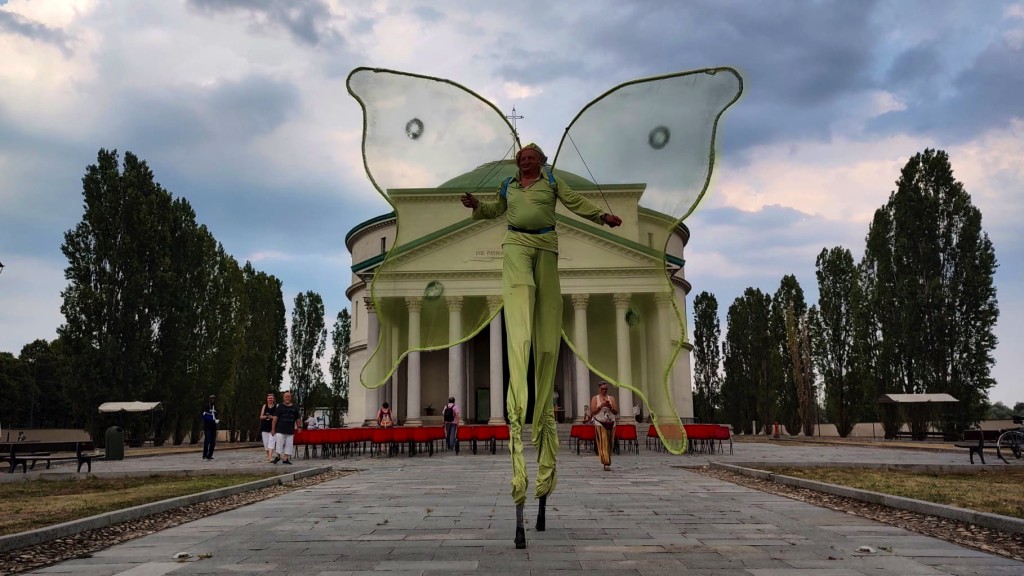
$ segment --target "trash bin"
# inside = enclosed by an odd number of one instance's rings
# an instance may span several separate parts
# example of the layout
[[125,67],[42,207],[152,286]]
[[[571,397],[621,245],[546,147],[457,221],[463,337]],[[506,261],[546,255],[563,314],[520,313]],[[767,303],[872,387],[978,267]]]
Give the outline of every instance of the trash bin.
[[113,426],[107,429],[105,436],[105,460],[124,460],[125,435],[124,431],[121,427]]

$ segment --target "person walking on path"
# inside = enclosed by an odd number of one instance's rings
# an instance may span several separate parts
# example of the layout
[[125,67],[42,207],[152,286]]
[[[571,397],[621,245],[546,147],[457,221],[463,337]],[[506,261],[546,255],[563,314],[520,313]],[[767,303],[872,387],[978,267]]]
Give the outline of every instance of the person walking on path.
[[298,407],[292,404],[292,394],[289,390],[283,394],[283,403],[277,406],[272,422],[272,431],[275,435],[275,447],[277,454],[272,461],[275,465],[280,461],[288,465],[292,464],[291,458],[294,454],[294,435],[301,416]]
[[275,442],[275,437],[272,431],[273,418],[277,407],[275,394],[268,393],[265,404],[261,407],[260,414],[260,429],[264,445],[267,455],[267,462],[271,462],[274,456]]
[[591,399],[590,410],[595,428],[595,443],[599,458],[606,471],[610,470],[612,445],[614,438],[615,419],[618,414],[618,408],[616,400],[608,394],[609,386],[607,382],[601,381],[599,385],[599,393]]
[[443,410],[443,418],[445,433],[446,443],[448,450],[455,449],[456,454],[458,454],[458,443],[457,434],[459,422],[460,411],[454,397],[449,397],[448,401]]
[[219,420],[217,416],[217,411],[215,405],[216,395],[209,395],[207,406],[202,414],[204,433],[203,460],[212,460],[217,438]]
[[503,293],[508,362],[510,374],[506,403],[510,429],[509,447],[512,461],[512,492],[517,518],[515,544],[518,550],[526,547],[523,513],[528,483],[522,444],[522,428],[526,419],[529,354],[533,350],[535,403],[532,424],[532,441],[538,451],[535,496],[539,501],[536,530],[544,531],[546,500],[557,484],[556,465],[558,443],[553,401],[554,381],[561,340],[562,298],[558,270],[558,241],[555,210],[558,202],[577,215],[594,223],[615,227],[622,224],[621,218],[603,211],[595,204],[582,196],[545,166],[547,157],[537,144],[528,144],[516,154],[518,173],[501,186],[494,202],[482,202],[468,192],[459,199],[465,207],[472,208],[474,220],[497,218],[507,214],[508,228],[502,243],[503,259]]

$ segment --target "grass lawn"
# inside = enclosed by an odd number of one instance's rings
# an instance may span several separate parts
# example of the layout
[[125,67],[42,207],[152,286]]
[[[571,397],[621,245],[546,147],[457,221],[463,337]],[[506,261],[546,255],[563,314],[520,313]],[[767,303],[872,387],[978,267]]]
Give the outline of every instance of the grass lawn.
[[950,473],[943,474],[858,468],[790,468],[764,467],[770,471],[779,474],[942,504],[1020,518],[1024,518],[1024,467],[1015,466],[998,471],[980,470],[976,472]]
[[153,475],[144,477],[58,480],[38,480],[0,484],[0,499],[4,504],[0,514],[0,535],[8,535],[138,505],[258,480],[275,474],[252,474],[212,475],[190,477]]

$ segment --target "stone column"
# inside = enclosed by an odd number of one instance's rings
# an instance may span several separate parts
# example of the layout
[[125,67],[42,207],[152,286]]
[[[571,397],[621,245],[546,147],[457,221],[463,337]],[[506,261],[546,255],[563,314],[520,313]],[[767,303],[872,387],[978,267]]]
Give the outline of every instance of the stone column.
[[[398,420],[400,419],[399,395],[400,373],[402,367],[400,363],[394,371],[390,380],[389,389],[389,401],[393,414],[396,419],[395,425],[399,424]],[[400,346],[400,334],[398,330],[392,330],[391,347],[389,357],[393,363],[399,354]]]
[[[364,303],[367,314],[367,333],[366,346],[367,364],[369,364],[372,356],[376,350],[379,338],[379,325],[372,298],[370,297],[363,297]],[[364,419],[363,426],[375,426],[377,411],[379,407],[379,389],[370,390],[364,389],[365,396]]]
[[[502,425],[506,423],[504,417],[503,375],[504,369],[504,352],[502,344],[503,326],[503,316],[499,311],[489,325],[489,366],[490,416],[488,424],[495,425]],[[500,307],[503,301],[502,296],[487,296],[488,309],[493,312]]]
[[412,351],[420,346],[420,314],[422,307],[422,300],[417,297],[405,297],[408,313],[408,346],[410,351],[407,357],[407,409],[406,426],[421,426],[421,360],[419,351]]
[[589,299],[589,294],[572,294],[570,298],[574,309],[574,329],[573,340],[578,353],[574,359],[575,363],[575,394],[573,410],[575,414],[574,422],[583,422],[583,405],[589,403],[591,397],[590,389],[589,369],[580,356],[588,354],[588,333],[587,310]]
[[[465,393],[464,343],[460,343],[448,348],[448,388],[449,396],[455,398],[457,405],[461,408],[460,419],[461,424],[465,422],[464,412],[467,408]],[[456,341],[462,338],[462,318],[463,300],[462,296],[449,296],[445,298],[449,313],[449,341]]]
[[[654,295],[657,313],[657,322],[653,342],[649,340],[649,345],[653,345],[654,361],[659,370],[654,376],[659,379],[654,384],[654,388],[658,390],[662,389],[661,379],[663,374],[660,370],[665,367],[678,340],[678,323],[672,307],[672,293],[660,292]],[[654,407],[659,411],[668,411],[667,400],[662,394],[658,394],[655,398],[649,399],[660,404]],[[669,390],[674,398],[675,376],[675,369],[670,372]]]
[[[626,314],[628,310],[630,301],[630,294],[624,293],[615,293],[613,297],[616,319],[616,335],[617,365],[620,384],[627,385],[632,385],[632,363],[629,336],[629,326],[626,319]],[[618,420],[624,423],[629,419],[633,419],[632,408],[632,391],[620,385],[618,392],[619,415]]]

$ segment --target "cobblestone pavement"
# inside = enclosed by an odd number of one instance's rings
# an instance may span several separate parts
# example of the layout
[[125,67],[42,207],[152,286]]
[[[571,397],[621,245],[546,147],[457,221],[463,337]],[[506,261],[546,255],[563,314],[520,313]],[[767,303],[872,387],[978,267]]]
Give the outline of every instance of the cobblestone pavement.
[[[439,454],[435,456],[333,459],[338,467],[356,469],[355,474],[186,524],[32,573],[92,576],[141,576],[211,574],[300,574],[304,576],[465,574],[656,575],[834,576],[883,575],[1024,575],[1024,564],[858,517],[761,492],[688,471],[684,467],[705,463],[711,456],[673,456],[640,448],[640,455],[615,455],[612,472],[603,472],[595,456],[574,454],[564,444],[559,461],[559,486],[548,502],[547,531],[538,534],[532,526],[537,502],[528,501],[528,549],[514,550],[514,509],[508,494],[510,466],[506,455]],[[965,453],[883,449],[870,447],[757,444],[737,444],[735,455],[714,455],[715,460],[741,462],[884,462],[963,465]],[[97,463],[94,471],[130,471],[265,467],[258,449],[219,451],[214,462],[201,461],[199,452]],[[180,551],[191,555],[185,562],[172,559]],[[861,546],[871,546],[876,553],[857,552]]]

